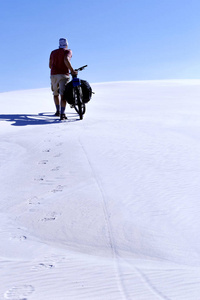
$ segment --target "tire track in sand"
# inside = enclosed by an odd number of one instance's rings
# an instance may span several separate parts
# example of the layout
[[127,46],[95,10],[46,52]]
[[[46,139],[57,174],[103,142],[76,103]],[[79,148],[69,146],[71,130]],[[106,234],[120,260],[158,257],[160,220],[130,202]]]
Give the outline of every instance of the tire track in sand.
[[116,276],[119,290],[122,295],[123,299],[128,300],[132,300],[127,291],[123,280],[122,272],[119,260],[119,255],[115,245],[115,240],[113,235],[111,221],[110,223],[109,216],[109,212],[106,201],[106,195],[103,188],[101,181],[90,160],[86,150],[82,143],[79,136],[78,136],[78,140],[81,147],[92,172],[94,178],[96,182],[98,188],[101,195],[105,220],[108,235],[108,239],[114,261],[116,272]]

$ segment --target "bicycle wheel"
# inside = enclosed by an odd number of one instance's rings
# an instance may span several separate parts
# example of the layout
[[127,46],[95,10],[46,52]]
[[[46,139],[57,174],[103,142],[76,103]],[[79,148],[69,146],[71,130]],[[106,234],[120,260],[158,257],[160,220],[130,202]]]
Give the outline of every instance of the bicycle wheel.
[[85,105],[82,101],[82,91],[80,87],[78,88],[76,88],[75,91],[75,102],[74,107],[76,111],[79,115],[80,119],[83,119],[83,116],[86,110],[86,106]]

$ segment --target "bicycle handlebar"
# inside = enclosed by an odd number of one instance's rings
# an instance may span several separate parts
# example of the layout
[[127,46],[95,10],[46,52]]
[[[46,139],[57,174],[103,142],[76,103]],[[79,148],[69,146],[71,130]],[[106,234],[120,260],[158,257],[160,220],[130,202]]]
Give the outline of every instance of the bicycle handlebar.
[[81,71],[88,66],[86,65],[83,66],[77,69],[74,70],[76,71]]

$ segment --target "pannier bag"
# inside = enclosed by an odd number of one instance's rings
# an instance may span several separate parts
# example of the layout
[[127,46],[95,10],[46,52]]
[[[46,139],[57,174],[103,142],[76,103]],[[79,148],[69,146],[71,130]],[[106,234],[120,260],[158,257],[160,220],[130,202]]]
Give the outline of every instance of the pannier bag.
[[[87,81],[83,80],[79,80],[81,81],[81,85],[83,97],[83,101],[84,103],[88,103],[91,99],[92,95],[92,89],[90,85]],[[64,98],[68,103],[72,105],[74,104],[73,89],[73,82],[71,81],[66,85],[64,93]]]
[[72,104],[70,105],[74,104],[73,89],[73,84],[71,80],[65,87],[64,95],[64,99],[70,104]]
[[84,103],[88,103],[91,99],[92,95],[92,89],[90,85],[87,81],[83,80],[81,80],[81,84],[83,96],[83,101]]

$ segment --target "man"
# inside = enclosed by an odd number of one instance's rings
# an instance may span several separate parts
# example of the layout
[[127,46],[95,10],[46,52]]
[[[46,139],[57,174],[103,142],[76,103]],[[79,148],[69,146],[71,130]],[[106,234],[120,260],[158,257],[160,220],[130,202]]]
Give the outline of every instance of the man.
[[[70,71],[72,75],[77,75],[77,73],[73,68],[70,62],[70,60],[72,56],[72,52],[68,47],[68,43],[66,39],[64,38],[60,38],[59,41],[59,48],[51,52],[49,62],[49,67],[51,70],[51,87],[53,92],[54,102],[56,107],[56,111],[55,116],[60,116],[61,121],[62,120],[67,119],[66,115],[65,114],[66,100],[64,98],[63,93],[64,95],[65,85],[69,82],[70,78],[70,74],[69,71]],[[59,99],[59,94],[60,96],[61,99]]]

